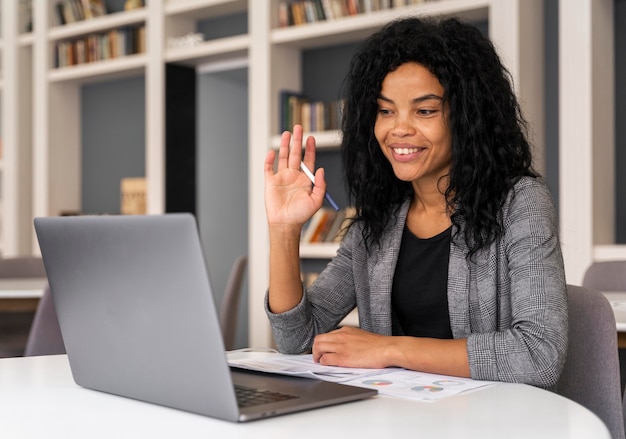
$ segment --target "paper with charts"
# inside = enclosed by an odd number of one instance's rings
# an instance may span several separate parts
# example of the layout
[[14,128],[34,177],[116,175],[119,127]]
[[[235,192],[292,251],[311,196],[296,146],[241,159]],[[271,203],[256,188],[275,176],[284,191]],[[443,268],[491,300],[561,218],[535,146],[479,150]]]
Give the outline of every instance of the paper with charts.
[[495,384],[491,381],[482,381],[463,378],[417,372],[400,368],[370,369],[351,368],[324,366],[314,362],[311,354],[299,355],[289,355],[263,352],[260,356],[249,352],[242,358],[238,358],[237,351],[232,351],[227,354],[229,365],[233,367],[266,372],[305,377],[376,389],[381,394],[397,397],[430,402],[471,390]]

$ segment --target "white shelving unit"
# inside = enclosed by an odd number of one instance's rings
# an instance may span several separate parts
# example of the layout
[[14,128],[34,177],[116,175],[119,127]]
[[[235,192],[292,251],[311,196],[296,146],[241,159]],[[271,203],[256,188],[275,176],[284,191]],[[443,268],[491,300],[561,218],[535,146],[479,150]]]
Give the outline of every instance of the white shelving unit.
[[32,34],[25,33],[26,17],[24,11],[17,1],[2,0],[2,35],[1,67],[2,83],[2,116],[3,164],[1,178],[2,217],[0,221],[0,246],[3,256],[7,256],[30,253],[32,207],[30,203],[32,196],[32,115],[32,64],[33,42]]
[[[167,48],[167,41],[194,31],[197,21],[204,19],[247,10],[247,2],[240,0],[190,0],[150,1],[141,9],[114,13],[93,19],[65,25],[58,25],[55,8],[56,0],[35,1],[35,22],[34,41],[35,49],[34,70],[35,110],[33,116],[35,128],[34,149],[33,216],[56,215],[64,211],[80,211],[80,183],[81,179],[80,158],[80,89],[83,84],[134,76],[144,76],[146,86],[145,165],[148,190],[147,213],[157,214],[165,211],[165,135],[164,131],[165,83],[165,63],[169,62],[192,66],[220,60],[245,57],[249,46],[248,34],[208,41],[193,47]],[[53,51],[55,43],[94,33],[105,32],[124,26],[146,26],[146,52],[113,59],[61,68],[53,68]]]
[[[289,28],[277,28],[278,0],[148,0],[144,9],[119,13],[61,27],[56,18],[55,4],[59,0],[34,0],[34,32],[21,32],[24,18],[17,1],[2,0],[2,127],[5,149],[4,170],[2,174],[2,246],[7,254],[29,254],[38,252],[32,229],[32,217],[54,215],[62,211],[80,210],[81,155],[80,134],[80,89],[83,84],[110,80],[121,77],[144,75],[146,91],[145,149],[148,190],[148,213],[163,213],[165,206],[164,71],[167,62],[196,66],[210,62],[247,62],[249,83],[249,173],[249,321],[249,345],[254,346],[271,346],[269,326],[263,308],[263,298],[268,281],[268,244],[263,197],[263,160],[268,147],[277,147],[278,93],[280,89],[301,90],[302,75],[300,57],[302,50],[360,41],[394,18],[411,14],[455,15],[467,20],[488,20],[490,36],[498,48],[510,71],[527,115],[533,125],[538,149],[538,167],[543,170],[543,45],[541,0],[442,0],[391,10]],[[59,41],[119,27],[125,25],[146,25],[146,53],[91,64],[57,69],[53,68],[53,47]],[[193,47],[168,48],[168,39],[194,32],[197,21],[248,11],[248,30],[246,34],[210,40]],[[302,247],[303,257],[330,257],[337,250],[335,245]],[[339,143],[339,133],[315,133],[321,148],[336,148]]]
[[559,7],[559,159],[561,236],[568,283],[580,284],[586,269],[592,261],[626,259],[626,245],[615,245],[615,168],[614,47],[613,0],[560,0]]
[[[251,41],[250,48],[250,130],[252,141],[250,148],[250,222],[249,226],[250,246],[250,346],[271,346],[271,337],[267,320],[261,305],[268,281],[268,255],[269,247],[264,219],[262,163],[266,152],[261,139],[267,139],[267,147],[276,147],[279,142],[275,128],[278,124],[278,97],[280,89],[302,90],[300,56],[302,49],[320,48],[362,40],[392,19],[411,14],[454,15],[468,21],[488,20],[490,37],[498,49],[511,73],[526,115],[534,127],[535,142],[538,146],[537,167],[543,171],[543,34],[541,25],[543,16],[542,2],[533,0],[444,0],[357,16],[287,28],[277,28],[278,0],[250,2],[249,16]],[[303,257],[323,258],[332,256],[336,250],[336,245],[302,246],[301,253]],[[330,148],[337,147],[337,133],[325,133],[317,138],[320,144]]]

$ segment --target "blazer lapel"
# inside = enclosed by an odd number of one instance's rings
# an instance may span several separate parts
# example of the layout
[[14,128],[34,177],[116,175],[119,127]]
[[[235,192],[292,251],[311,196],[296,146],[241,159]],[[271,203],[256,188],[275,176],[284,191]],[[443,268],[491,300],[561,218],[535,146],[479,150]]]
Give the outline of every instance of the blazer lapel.
[[450,248],[449,266],[448,273],[448,304],[451,328],[454,338],[465,338],[471,333],[471,325],[469,315],[469,306],[470,272],[468,262],[466,258],[467,251],[467,247],[462,236],[462,226],[458,238],[454,239],[455,234],[459,229],[453,226]]
[[378,249],[371,252],[368,258],[368,270],[370,282],[370,309],[375,332],[385,335],[392,335],[391,310],[391,294],[394,274],[410,200],[407,200],[400,208],[396,216],[392,217]]

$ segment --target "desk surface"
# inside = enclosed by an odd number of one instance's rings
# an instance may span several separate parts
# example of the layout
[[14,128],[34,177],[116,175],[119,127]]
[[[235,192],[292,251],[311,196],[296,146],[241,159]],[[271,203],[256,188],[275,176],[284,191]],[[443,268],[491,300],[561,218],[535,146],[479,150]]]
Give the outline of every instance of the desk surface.
[[626,292],[604,292],[605,297],[610,301],[615,315],[617,331],[622,332],[626,332]]
[[241,424],[231,423],[81,388],[73,382],[66,355],[56,356],[0,359],[0,424],[3,437],[36,438],[163,438],[182,437],[186,438],[229,437],[262,439],[321,438],[347,434],[360,438],[405,437],[409,432],[421,437],[452,438],[561,438],[610,438],[609,433],[600,419],[583,407],[556,394],[526,385],[500,384],[430,403],[380,396],[366,400]]

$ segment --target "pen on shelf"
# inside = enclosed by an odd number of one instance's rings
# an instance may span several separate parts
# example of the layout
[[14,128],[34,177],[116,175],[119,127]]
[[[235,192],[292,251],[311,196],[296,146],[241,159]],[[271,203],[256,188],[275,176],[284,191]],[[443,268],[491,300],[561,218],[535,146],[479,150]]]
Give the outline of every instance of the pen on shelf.
[[[315,183],[314,179],[314,175],[306,166],[302,160],[300,166],[300,167],[302,171],[306,174],[313,184]],[[340,209],[339,207],[334,200],[326,190],[325,194],[325,198],[329,204],[333,207],[334,210],[339,211]]]

